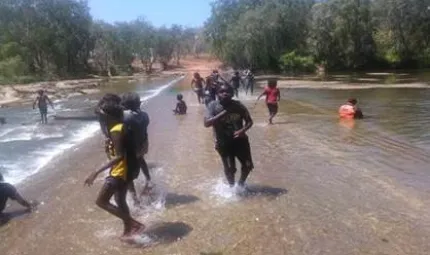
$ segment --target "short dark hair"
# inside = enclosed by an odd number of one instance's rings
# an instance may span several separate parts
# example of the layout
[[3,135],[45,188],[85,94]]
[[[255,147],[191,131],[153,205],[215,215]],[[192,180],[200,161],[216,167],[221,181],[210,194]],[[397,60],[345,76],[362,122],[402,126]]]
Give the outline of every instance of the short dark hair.
[[181,94],[177,94],[177,100],[182,100],[183,99],[183,95]]
[[122,120],[123,116],[123,107],[121,107],[121,105],[115,102],[111,101],[107,101],[107,102],[103,104],[100,108],[106,116],[113,118],[117,120]]
[[357,99],[355,98],[349,98],[347,102],[352,104],[355,105],[357,104]]
[[120,104],[121,102],[121,97],[120,97],[116,94],[111,93],[107,93],[101,98],[97,104],[95,111],[97,114],[103,106],[105,104],[109,102],[116,103],[116,104]]
[[277,85],[277,79],[276,78],[272,78],[268,80],[268,85]]
[[129,110],[136,110],[140,108],[141,102],[140,97],[137,93],[133,92],[127,92],[129,93],[125,93],[122,97],[122,104],[124,107],[125,108]]

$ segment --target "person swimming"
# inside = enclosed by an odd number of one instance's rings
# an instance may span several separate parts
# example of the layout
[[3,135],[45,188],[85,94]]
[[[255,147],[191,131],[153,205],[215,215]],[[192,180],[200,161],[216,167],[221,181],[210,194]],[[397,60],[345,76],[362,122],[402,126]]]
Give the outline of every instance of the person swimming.
[[177,101],[176,108],[173,110],[174,114],[181,115],[185,115],[187,112],[187,106],[184,100],[183,101],[183,96],[182,94],[178,94],[177,97]]
[[41,89],[37,91],[38,95],[35,100],[33,104],[33,109],[35,109],[35,105],[38,104],[38,106],[41,116],[41,120],[42,124],[47,124],[47,122],[48,102],[52,109],[54,109],[53,103],[52,102],[49,98],[44,92],[45,91]]
[[357,99],[353,98],[349,98],[346,103],[339,108],[338,113],[340,118],[345,119],[363,119],[364,116],[363,115],[362,111],[357,105],[358,103]]

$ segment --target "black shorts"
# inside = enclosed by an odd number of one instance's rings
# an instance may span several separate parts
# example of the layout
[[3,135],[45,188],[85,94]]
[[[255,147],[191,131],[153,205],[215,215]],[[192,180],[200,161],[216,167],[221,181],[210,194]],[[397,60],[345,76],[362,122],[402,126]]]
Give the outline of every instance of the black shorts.
[[269,112],[269,114],[277,114],[278,110],[278,104],[276,103],[268,103],[266,104]]
[[254,167],[251,152],[250,145],[248,137],[244,137],[246,138],[237,138],[222,145],[217,144],[216,149],[221,157],[221,158],[225,158],[234,160],[234,158],[237,158],[241,164],[242,168],[245,167],[249,168],[251,171]]
[[127,182],[125,180],[118,178],[110,176],[109,176],[105,179],[105,183],[104,185],[108,186],[113,189],[117,190],[126,189],[127,187]]
[[39,108],[40,114],[45,115],[47,115],[47,111],[48,111],[47,107],[42,107],[44,106],[40,107]]

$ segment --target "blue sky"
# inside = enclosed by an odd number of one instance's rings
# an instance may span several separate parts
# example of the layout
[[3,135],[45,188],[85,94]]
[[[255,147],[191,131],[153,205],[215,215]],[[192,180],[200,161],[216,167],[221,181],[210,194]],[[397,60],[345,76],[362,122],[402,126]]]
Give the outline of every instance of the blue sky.
[[129,21],[141,16],[145,17],[149,21],[156,26],[176,24],[187,26],[201,26],[210,15],[210,3],[213,0],[87,0],[91,9],[91,13],[95,19],[100,19],[110,23],[118,21]]

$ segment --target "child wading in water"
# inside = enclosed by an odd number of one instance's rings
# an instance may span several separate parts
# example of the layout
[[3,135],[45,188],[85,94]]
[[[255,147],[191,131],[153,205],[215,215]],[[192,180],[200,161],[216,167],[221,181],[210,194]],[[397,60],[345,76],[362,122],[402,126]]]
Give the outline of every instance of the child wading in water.
[[187,106],[185,102],[184,100],[183,102],[183,96],[182,94],[178,94],[177,97],[177,101],[176,108],[173,110],[174,114],[182,115],[186,114],[187,110]]
[[274,118],[278,111],[278,101],[280,101],[280,92],[278,88],[277,87],[277,80],[273,79],[268,81],[268,85],[264,90],[262,94],[257,98],[257,102],[261,97],[265,95],[266,97],[265,101],[269,112],[270,117],[269,118],[269,124],[273,124],[272,120]]
[[33,109],[35,109],[35,105],[38,104],[38,106],[41,116],[41,120],[42,124],[47,124],[47,120],[48,102],[52,108],[53,109],[54,109],[52,101],[49,98],[44,92],[43,90],[38,90],[38,95],[33,104]]
[[[126,238],[135,233],[144,229],[144,225],[133,219],[130,214],[128,206],[126,202],[126,196],[128,184],[128,170],[125,153],[127,148],[124,142],[126,139],[123,128],[123,108],[117,103],[110,100],[104,103],[98,105],[98,113],[102,115],[108,131],[107,131],[113,145],[113,149],[111,152],[112,159],[96,171],[89,175],[89,177],[85,180],[85,184],[89,186],[92,185],[97,176],[108,169],[110,169],[109,176],[105,179],[105,183],[99,193],[96,204],[103,209],[121,219],[124,225],[122,240],[126,240]],[[115,196],[116,206],[110,203],[110,200],[113,195]]]

